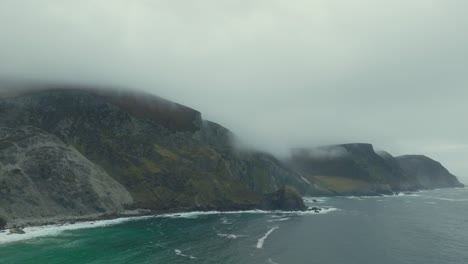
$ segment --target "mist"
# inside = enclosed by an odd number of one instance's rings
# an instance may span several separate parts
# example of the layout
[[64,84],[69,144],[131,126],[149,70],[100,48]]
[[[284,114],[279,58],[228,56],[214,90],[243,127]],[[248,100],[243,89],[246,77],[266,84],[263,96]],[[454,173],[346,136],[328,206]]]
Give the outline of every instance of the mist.
[[338,0],[246,1],[222,0],[182,1],[178,0],[162,1],[85,0],[81,1],[55,0],[1,0],[0,5],[0,28],[2,35],[0,45],[0,76],[4,79],[29,82],[81,84],[132,89],[148,92],[201,111],[204,118],[221,124],[232,130],[245,145],[285,156],[292,148],[356,142],[368,142],[395,155],[410,154],[424,154],[440,161],[468,184],[468,163],[465,159],[468,153],[468,124],[463,120],[467,113],[468,83],[468,18],[466,14],[468,2],[455,0],[422,0],[406,1],[362,0],[342,1]]

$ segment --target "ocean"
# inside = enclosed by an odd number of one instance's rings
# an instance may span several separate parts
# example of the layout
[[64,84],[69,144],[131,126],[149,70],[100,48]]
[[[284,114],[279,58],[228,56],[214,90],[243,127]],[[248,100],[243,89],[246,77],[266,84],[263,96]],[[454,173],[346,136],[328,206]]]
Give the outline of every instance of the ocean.
[[306,199],[307,205],[325,208],[321,213],[248,211],[244,212],[197,212],[92,222],[61,226],[32,227],[26,229],[26,235],[12,235],[0,234],[0,263],[38,264],[91,263],[95,264],[146,263],[254,263],[285,264],[306,263],[329,264],[397,264],[401,263],[422,264],[468,263],[468,188],[425,191],[395,196],[311,198]]

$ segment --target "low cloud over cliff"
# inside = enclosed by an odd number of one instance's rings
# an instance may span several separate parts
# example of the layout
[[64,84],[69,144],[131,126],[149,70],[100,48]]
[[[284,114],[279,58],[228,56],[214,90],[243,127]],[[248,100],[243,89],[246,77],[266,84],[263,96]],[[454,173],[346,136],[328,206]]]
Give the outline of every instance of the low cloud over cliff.
[[175,0],[137,1],[109,0],[85,1],[51,0],[2,0],[0,4],[0,28],[2,35],[0,46],[0,77],[10,80],[65,82],[136,88],[147,91],[194,108],[202,112],[205,118],[219,122],[232,129],[246,144],[283,154],[291,148],[350,142],[369,142],[396,155],[406,153],[425,153],[441,161],[462,177],[468,174],[468,167],[462,157],[468,154],[467,124],[463,121],[468,109],[466,102],[468,96],[467,83],[468,31],[467,2],[452,0],[387,1],[383,0],[256,1],[208,0],[192,2]]

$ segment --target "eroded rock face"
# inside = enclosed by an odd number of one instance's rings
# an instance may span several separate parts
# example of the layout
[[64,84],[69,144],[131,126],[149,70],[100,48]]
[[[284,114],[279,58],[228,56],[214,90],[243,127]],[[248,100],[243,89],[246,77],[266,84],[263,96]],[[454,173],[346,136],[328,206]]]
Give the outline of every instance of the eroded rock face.
[[270,210],[276,210],[297,211],[304,211],[307,209],[302,198],[300,194],[294,187],[286,185],[275,192],[265,196],[264,208]]
[[[304,207],[299,193],[315,196],[344,194],[369,195],[417,188],[416,184],[391,156],[379,156],[370,144],[344,144],[329,153],[319,153],[294,156],[288,167],[270,154],[253,151],[240,151],[232,146],[233,135],[229,130],[215,123],[202,120],[199,111],[155,97],[108,91],[104,92],[85,89],[53,89],[22,93],[0,98],[0,214],[8,220],[17,218],[84,215],[119,211],[123,208],[155,210],[230,210],[266,207],[273,209],[296,210]],[[283,188],[286,184],[295,188]]]
[[305,192],[313,191],[315,186],[307,184],[294,172],[290,170],[274,157],[268,154],[251,151],[237,151],[232,144],[232,133],[220,125],[207,121],[202,121],[198,111],[156,98],[147,98],[140,100],[142,96],[107,92],[103,93],[77,89],[61,90],[55,89],[25,93],[19,96],[0,99],[0,125],[11,127],[33,126],[55,136],[68,146],[72,146],[85,158],[102,169],[125,188],[134,199],[129,209],[141,208],[155,210],[211,210],[250,209],[258,207],[262,203],[264,194],[276,191],[285,184],[290,184]]
[[396,158],[397,162],[406,173],[415,177],[422,186],[427,189],[436,188],[459,187],[464,187],[464,185],[459,182],[457,178],[446,169],[443,165],[438,162],[427,157],[422,155],[404,155]]
[[9,229],[10,234],[25,234],[25,231],[20,228],[14,227],[13,227]]
[[7,221],[2,217],[0,217],[0,231],[4,229],[5,229],[6,225],[7,225]]
[[336,195],[373,195],[397,193],[403,191],[412,191],[424,189],[461,186],[456,177],[449,173],[441,164],[423,156],[404,156],[396,158],[386,152],[376,152],[371,144],[355,143],[357,144],[348,144],[327,146],[313,149],[301,149],[294,151],[292,157],[288,162],[290,166],[310,181],[315,182],[329,189]]
[[417,183],[410,177],[403,173],[402,169],[393,162],[393,158],[390,154],[384,155],[377,154],[371,144],[355,143],[357,144],[348,144],[327,146],[310,149],[299,149],[294,151],[289,163],[291,167],[298,171],[308,179],[326,187],[336,195],[365,195],[390,194],[394,191],[402,189],[406,190],[417,189]]
[[133,200],[129,192],[103,170],[88,160],[73,147],[65,144],[58,138],[40,129],[32,127],[22,127],[14,128],[0,127],[0,214],[9,220],[43,217],[66,216],[75,216],[98,213],[121,211],[127,205],[132,204]]

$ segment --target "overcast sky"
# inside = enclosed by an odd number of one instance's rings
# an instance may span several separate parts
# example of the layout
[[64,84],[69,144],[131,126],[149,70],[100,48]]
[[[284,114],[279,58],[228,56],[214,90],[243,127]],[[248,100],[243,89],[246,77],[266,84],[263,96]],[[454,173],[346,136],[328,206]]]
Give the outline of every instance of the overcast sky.
[[468,184],[468,0],[458,0],[201,0],[197,1],[179,0],[79,0],[0,0],[0,77],[13,79],[61,81],[111,85],[141,89],[200,110],[205,118],[222,124],[234,131],[245,144],[284,155],[292,147],[307,147],[335,143],[368,142],[395,155],[408,154],[425,154],[439,160]]

